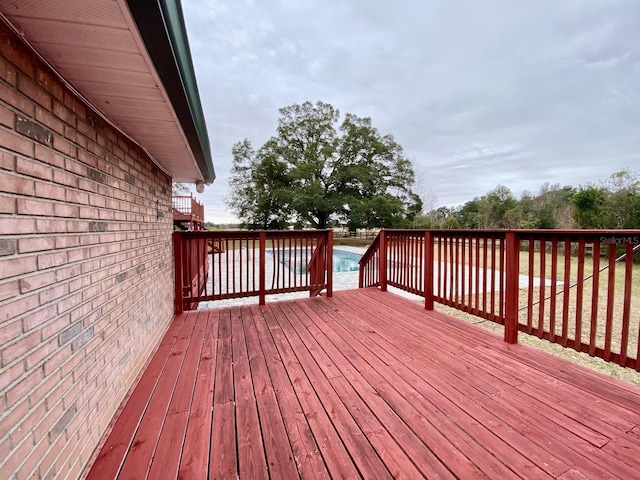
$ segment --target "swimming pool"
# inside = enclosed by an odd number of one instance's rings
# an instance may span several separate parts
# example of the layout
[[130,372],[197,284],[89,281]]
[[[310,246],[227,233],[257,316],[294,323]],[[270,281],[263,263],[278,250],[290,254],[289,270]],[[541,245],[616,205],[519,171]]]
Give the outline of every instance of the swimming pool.
[[[306,260],[310,258],[310,254],[303,250],[297,249],[290,252],[285,250],[278,253],[278,260],[286,267],[296,274],[306,274]],[[333,249],[333,272],[345,272],[358,271],[359,267],[358,263],[362,255],[342,250]],[[269,252],[272,256],[274,252]],[[292,260],[290,256],[294,257]]]
[[361,254],[339,250],[333,249],[333,272],[343,272],[358,271],[359,267],[358,263],[362,256]]

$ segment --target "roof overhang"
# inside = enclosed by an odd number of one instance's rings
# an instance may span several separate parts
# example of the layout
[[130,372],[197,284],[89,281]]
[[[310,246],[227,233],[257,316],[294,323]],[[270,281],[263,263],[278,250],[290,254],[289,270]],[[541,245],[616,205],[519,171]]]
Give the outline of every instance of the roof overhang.
[[40,56],[95,110],[121,131],[143,147],[162,168],[176,181],[194,183],[211,183],[215,178],[208,137],[194,73],[182,12],[179,0],[74,0],[54,1],[32,0],[0,0],[0,12],[10,24]]

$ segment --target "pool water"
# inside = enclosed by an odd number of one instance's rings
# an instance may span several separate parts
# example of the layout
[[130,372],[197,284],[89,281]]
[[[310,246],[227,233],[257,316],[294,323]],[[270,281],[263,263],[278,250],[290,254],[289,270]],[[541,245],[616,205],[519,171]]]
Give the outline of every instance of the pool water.
[[361,254],[354,253],[341,250],[333,250],[333,272],[343,272],[358,271],[359,267],[358,263],[362,256]]
[[[306,261],[312,256],[305,251],[299,250],[285,251],[279,251],[278,260],[285,266],[293,272],[297,274],[306,274]],[[361,257],[360,254],[333,249],[333,272],[345,272],[358,271],[359,267],[358,263]],[[290,253],[294,257],[292,262],[290,258]]]

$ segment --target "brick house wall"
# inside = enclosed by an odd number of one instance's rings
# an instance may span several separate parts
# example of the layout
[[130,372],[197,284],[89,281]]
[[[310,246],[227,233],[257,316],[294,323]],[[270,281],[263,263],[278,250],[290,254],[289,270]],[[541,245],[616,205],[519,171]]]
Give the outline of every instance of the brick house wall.
[[137,146],[105,122],[59,81],[11,31],[0,21],[0,254],[0,478],[78,478],[117,410],[173,317],[173,287],[171,181]]

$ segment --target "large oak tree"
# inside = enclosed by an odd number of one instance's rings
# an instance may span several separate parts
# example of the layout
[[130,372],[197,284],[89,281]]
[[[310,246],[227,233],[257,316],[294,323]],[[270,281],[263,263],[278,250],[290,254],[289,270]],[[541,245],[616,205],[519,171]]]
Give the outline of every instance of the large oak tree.
[[405,156],[402,148],[391,135],[382,135],[372,126],[371,119],[347,114],[339,125],[340,115],[338,110],[329,104],[305,102],[280,109],[277,133],[256,152],[247,139],[234,145],[230,195],[227,200],[228,207],[250,228],[284,228],[288,226],[324,228],[336,223],[346,224],[350,229],[378,227],[407,227],[423,208],[419,196],[412,191],[415,177],[411,162]]

